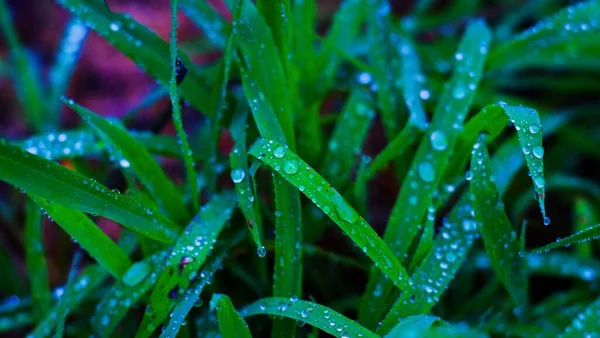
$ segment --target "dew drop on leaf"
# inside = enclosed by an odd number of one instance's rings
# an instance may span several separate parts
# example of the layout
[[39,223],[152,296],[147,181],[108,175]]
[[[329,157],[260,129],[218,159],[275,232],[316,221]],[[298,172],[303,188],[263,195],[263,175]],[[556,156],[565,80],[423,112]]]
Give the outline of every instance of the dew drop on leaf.
[[238,168],[231,171],[231,178],[234,183],[238,183],[242,182],[245,177],[245,173],[242,169]]
[[281,158],[285,155],[287,150],[286,149],[285,147],[279,146],[274,151],[274,156],[277,158]]
[[151,267],[150,265],[144,262],[139,262],[132,265],[124,275],[123,278],[123,283],[129,286],[134,286],[138,284],[145,279],[148,274],[150,273]]
[[298,169],[298,161],[294,159],[290,159],[292,160],[285,161],[283,165],[284,172],[291,175],[297,173]]
[[430,138],[431,144],[434,150],[442,151],[447,149],[448,144],[446,135],[444,131],[440,130],[436,130],[431,133]]
[[418,172],[419,176],[423,181],[428,182],[433,182],[433,181],[435,177],[435,170],[433,166],[430,162],[424,161],[425,162],[421,162],[418,166]]

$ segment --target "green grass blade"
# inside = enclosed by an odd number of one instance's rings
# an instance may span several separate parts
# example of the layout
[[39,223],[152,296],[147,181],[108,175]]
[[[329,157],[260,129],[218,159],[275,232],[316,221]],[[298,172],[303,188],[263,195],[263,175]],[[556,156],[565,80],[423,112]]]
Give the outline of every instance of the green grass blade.
[[103,297],[97,305],[94,313],[91,319],[92,328],[94,333],[101,337],[110,337],[112,333],[119,323],[127,314],[132,307],[155,285],[169,251],[161,251],[141,261],[134,263],[126,272],[122,280],[119,280]]
[[[57,2],[80,19],[84,23],[104,38],[112,45],[136,63],[139,67],[158,80],[163,86],[168,87],[171,76],[172,68],[169,61],[169,47],[167,43],[154,33],[127,15],[111,12],[104,3],[93,0],[58,0]],[[178,55],[188,68],[187,79],[181,86],[182,95],[192,106],[206,114],[211,114],[208,106],[209,98],[209,85],[208,80],[193,64],[189,58],[179,51]]]
[[52,124],[57,126],[60,121],[60,114],[62,106],[61,97],[66,94],[72,75],[78,61],[86,38],[88,33],[88,28],[82,23],[75,19],[71,19],[66,26],[59,49],[55,57],[55,61],[49,73],[50,90],[48,100],[48,112],[52,117]]
[[82,251],[76,248],[69,271],[68,276],[67,283],[65,287],[64,291],[58,301],[57,308],[56,331],[55,338],[62,338],[64,333],[64,328],[67,317],[72,309],[69,306],[70,300],[74,291],[74,283],[76,278],[77,272],[81,265],[82,257]]
[[[177,32],[178,22],[177,17],[178,7],[177,0],[171,0],[171,30],[170,39],[171,77],[169,84],[169,89],[172,108],[172,118],[177,134],[184,160],[186,170],[187,182],[191,195],[193,213],[199,209],[199,194],[192,152],[190,148],[187,135],[184,129],[181,113],[180,96],[180,85],[184,79],[188,71],[185,64],[180,65],[181,61],[178,56],[177,39]],[[174,196],[164,196],[164,198],[171,198]]]
[[428,315],[417,315],[408,317],[400,321],[384,338],[389,338],[409,336],[417,337],[420,336],[426,336],[431,326],[441,318],[437,317]]
[[[418,225],[422,220],[433,198],[434,193],[442,178],[458,135],[475,95],[475,91],[482,74],[484,63],[491,37],[491,33],[483,20],[476,20],[469,24],[463,36],[455,56],[455,67],[451,77],[446,83],[439,101],[435,109],[433,118],[423,142],[419,145],[407,175],[403,182],[402,188],[392,210],[384,236],[384,239],[397,257],[403,257],[413,241]],[[381,304],[388,296],[392,289],[389,283],[373,270],[359,314],[359,320],[368,327],[374,327],[385,309]],[[382,288],[382,293],[374,293],[380,297],[374,297],[373,291],[378,287]]]
[[281,316],[293,319],[303,323],[307,323],[331,335],[338,337],[355,337],[374,338],[379,336],[344,316],[324,306],[311,302],[296,299],[280,298],[264,298],[243,308],[240,312],[243,317],[248,317],[256,315],[264,315]]
[[19,97],[25,113],[29,122],[35,131],[41,131],[45,128],[46,120],[46,110],[44,106],[44,96],[41,85],[41,80],[33,66],[35,65],[27,56],[26,52],[21,44],[14,28],[9,9],[5,0],[0,0],[0,28],[5,38],[13,58],[16,70],[13,75],[18,88]]
[[398,48],[402,63],[402,79],[403,97],[409,112],[409,123],[422,130],[426,129],[428,125],[427,118],[421,97],[421,82],[423,82],[423,75],[421,72],[421,67],[418,55],[412,42],[408,38],[403,38],[397,48]]
[[580,313],[573,321],[564,331],[559,337],[562,338],[573,338],[591,335],[594,333],[600,332],[600,325],[597,319],[597,315],[600,311],[600,299],[598,299],[593,302],[586,308],[584,312]]
[[182,196],[159,165],[152,157],[148,151],[140,144],[121,126],[69,100],[65,100],[66,104],[80,115],[85,122],[89,125],[108,146],[109,152],[114,159],[118,161],[119,166],[126,169],[130,168],[150,192],[164,212],[172,219],[180,224],[184,223],[190,218],[189,213],[184,204]]
[[175,241],[179,232],[179,227],[157,213],[148,212],[139,202],[127,196],[121,195],[90,179],[78,173],[68,169],[56,163],[31,154],[0,140],[0,179],[12,184],[28,193],[51,200],[66,207],[87,213],[99,215],[115,221],[136,232],[163,242],[171,243]]
[[229,156],[231,171],[230,175],[232,180],[235,184],[235,188],[237,193],[239,206],[246,220],[253,239],[257,247],[257,252],[261,257],[267,253],[262,241],[262,234],[263,228],[261,215],[256,192],[252,182],[248,166],[248,159],[246,141],[247,105],[240,103],[235,116],[233,118],[230,130],[234,143],[234,147]]
[[486,145],[481,136],[478,142],[474,144],[471,165],[471,171],[472,177],[470,187],[471,194],[474,196],[473,205],[475,216],[484,245],[497,276],[507,290],[515,305],[523,309],[527,306],[528,292],[528,284],[523,267],[523,263],[519,253],[519,245],[516,234],[505,212],[492,176],[489,156]]
[[[590,1],[583,1],[563,9],[554,15],[543,20],[534,26],[494,49],[489,58],[489,70],[512,69],[528,66],[537,66],[539,60],[547,54],[553,56],[555,65],[568,44],[572,51],[570,57],[573,61],[578,59],[577,48],[581,46],[597,45],[597,38],[599,27],[595,22],[600,15],[600,3],[595,0]],[[531,53],[533,48],[535,52]]]
[[51,295],[47,264],[45,255],[44,246],[43,220],[40,208],[30,199],[28,198],[25,205],[25,219],[24,242],[27,272],[29,279],[31,295],[34,303],[36,304],[34,311],[35,317],[38,318],[47,312],[51,303]]
[[218,13],[211,6],[208,2],[197,0],[181,0],[181,6],[185,14],[199,27],[200,27],[205,35],[211,43],[220,48],[224,47],[226,43],[229,28],[230,24]]
[[[590,224],[599,223],[593,204],[587,198],[580,197],[575,200],[574,230],[578,232],[586,230]],[[584,257],[589,257],[593,256],[593,248],[591,242],[583,242],[575,245],[575,249],[577,253]]]
[[409,289],[407,273],[388,247],[383,242],[369,224],[367,224],[339,193],[317,173],[293,152],[277,142],[272,140],[260,139],[250,149],[249,153],[266,164],[287,181],[295,186],[303,193],[338,225],[363,252],[376,263],[377,267],[396,285],[403,290]]
[[214,294],[211,300],[211,309],[217,312],[217,316],[219,324],[220,333],[223,338],[251,338],[252,336],[247,324],[239,313],[235,309],[229,297],[223,294]]
[[142,323],[139,328],[136,337],[149,337],[152,333],[165,319],[175,304],[176,298],[183,294],[188,287],[191,280],[197,276],[198,270],[204,263],[212,250],[213,246],[230,217],[236,204],[236,195],[232,192],[228,191],[214,197],[208,205],[202,207],[200,211],[190,223],[177,241],[171,253],[151,295]]
[[44,198],[32,196],[33,199],[48,215],[52,219],[84,249],[98,262],[98,264],[117,279],[120,279],[131,265],[128,255],[85,215],[82,213],[51,202]]
[[572,245],[579,244],[595,240],[600,238],[600,224],[595,224],[597,225],[592,225],[583,230],[579,231],[574,234],[564,238],[558,240],[554,242],[539,248],[534,249],[533,252],[538,253],[547,252],[551,250],[563,247],[568,247]]
[[412,259],[411,259],[409,271],[414,271],[415,267],[422,262],[425,257],[430,251],[433,245],[434,239],[435,208],[430,207],[427,214],[426,219],[423,225],[423,230],[419,242]]
[[287,73],[289,55],[291,48],[292,27],[291,20],[290,0],[257,0],[256,5],[258,11],[262,16],[265,22],[270,29],[273,41],[279,53],[279,57],[285,73]]

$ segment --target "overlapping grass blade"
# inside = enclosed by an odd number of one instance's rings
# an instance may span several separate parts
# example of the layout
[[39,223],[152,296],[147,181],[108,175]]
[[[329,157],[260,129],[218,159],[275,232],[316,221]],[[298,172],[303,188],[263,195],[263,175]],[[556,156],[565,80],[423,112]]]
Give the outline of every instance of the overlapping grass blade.
[[14,81],[17,87],[18,96],[28,120],[34,130],[39,132],[46,128],[47,121],[46,109],[44,106],[44,96],[41,84],[41,79],[34,66],[34,64],[21,44],[13,25],[9,9],[5,0],[0,0],[0,28],[5,38],[13,58],[16,70],[13,75]]
[[248,317],[256,315],[266,315],[281,316],[294,319],[303,323],[307,323],[333,336],[374,338],[379,336],[344,316],[324,306],[311,302],[300,300],[296,298],[274,298],[264,298],[243,308],[240,312],[243,317]]
[[94,333],[101,337],[110,337],[112,333],[121,320],[125,317],[132,306],[135,306],[157,281],[158,277],[169,252],[167,251],[160,251],[141,261],[135,263],[127,270],[122,279],[117,282],[97,304],[95,312],[91,318],[91,322]]
[[[127,15],[111,12],[104,3],[93,0],[58,0],[57,2],[104,38],[112,45],[136,63],[139,67],[158,80],[163,86],[168,87],[171,76],[171,70],[168,44],[153,32]],[[195,108],[210,116],[210,111],[208,106],[209,98],[208,90],[209,86],[208,80],[192,62],[189,58],[179,51],[178,54],[183,63],[188,67],[187,81],[181,85],[183,97]]]
[[225,46],[230,25],[208,2],[200,0],[180,0],[181,7],[186,15],[200,28],[211,43],[220,48]]
[[375,262],[377,267],[397,286],[402,290],[409,289],[407,273],[392,252],[376,233],[334,188],[292,151],[274,140],[259,139],[250,149],[249,153],[266,164],[287,181],[295,186],[303,193],[343,230],[362,251]]
[[496,274],[517,306],[524,309],[527,305],[528,282],[523,268],[524,264],[519,254],[519,244],[515,233],[505,212],[492,176],[489,156],[484,138],[480,137],[473,147],[473,155],[471,161],[471,173],[472,177],[470,187],[471,194],[474,196],[473,205],[475,216],[484,245]]
[[554,242],[544,246],[540,248],[534,249],[533,252],[540,253],[563,247],[568,247],[572,245],[583,243],[595,240],[600,239],[600,224],[595,224],[597,225],[592,225],[585,229],[577,232],[567,237],[558,240]]
[[33,301],[36,305],[33,310],[35,317],[39,318],[48,311],[51,303],[51,295],[47,264],[45,254],[44,245],[43,220],[40,208],[28,197],[25,204],[25,219],[24,242],[27,273],[29,280],[30,290]]
[[185,223],[190,217],[183,201],[182,195],[168,178],[160,166],[152,157],[148,151],[140,144],[120,125],[104,118],[89,110],[67,99],[66,104],[78,113],[82,118],[98,135],[107,145],[112,158],[123,168],[127,169],[130,168],[150,192],[164,212],[172,219],[180,224]]
[[211,300],[211,309],[217,312],[217,316],[221,335],[224,338],[252,338],[251,334],[247,324],[239,313],[235,309],[229,297],[223,294],[214,294]]
[[[171,0],[171,30],[169,46],[171,65],[171,76],[169,84],[169,95],[171,100],[173,124],[176,130],[179,144],[180,144],[185,166],[187,179],[187,184],[190,190],[193,213],[199,209],[199,194],[197,181],[192,152],[188,141],[188,137],[184,129],[182,119],[180,99],[180,85],[184,80],[188,72],[187,65],[182,62],[178,55],[177,40],[177,34],[178,22],[177,18],[178,6],[177,0]],[[156,186],[150,188],[151,191],[156,191]],[[163,198],[173,198],[173,195],[168,195]],[[173,217],[169,211],[168,213],[174,219],[178,219]],[[173,208],[172,211],[177,211]],[[175,201],[179,202],[176,198]]]
[[[427,209],[430,205],[435,191],[443,175],[458,135],[475,95],[475,91],[480,80],[491,37],[491,33],[483,20],[470,22],[465,32],[455,55],[455,67],[451,77],[446,83],[424,141],[420,143],[391,214],[384,235],[384,239],[396,257],[403,257],[413,241],[418,224],[422,221]],[[370,276],[368,285],[359,314],[359,320],[368,327],[374,327],[385,311],[382,302],[386,299],[390,299],[391,287],[374,269]],[[373,293],[376,287],[382,288],[382,293]]]
[[[590,0],[577,3],[563,9],[554,15],[544,19],[532,27],[494,49],[489,58],[489,67],[491,71],[503,69],[511,69],[529,66],[539,66],[539,60],[548,55],[552,56],[550,65],[559,66],[565,63],[577,63],[578,57],[578,48],[584,48],[598,44],[598,32],[600,28],[596,21],[600,14],[600,3],[595,0]],[[568,49],[571,53],[564,53]]]
[[220,233],[231,216],[236,204],[236,195],[229,190],[214,197],[207,205],[203,206],[178,239],[159,277],[151,296],[142,322],[135,337],[149,337],[152,333],[164,320],[175,304],[175,300],[187,289],[192,279],[196,277],[199,269],[205,262],[213,247]]
[[127,254],[116,244],[84,214],[52,202],[44,198],[32,196],[32,198],[48,215],[52,219],[70,236],[97,261],[99,265],[112,275],[119,281],[131,264]]
[[84,212],[102,216],[115,221],[136,232],[163,242],[171,243],[175,241],[180,230],[179,227],[160,214],[149,209],[130,197],[122,195],[109,189],[93,180],[53,162],[31,154],[0,139],[0,179],[12,184],[30,194],[51,200],[66,207]]
[[583,336],[590,335],[594,333],[600,332],[600,324],[597,319],[600,312],[600,299],[598,299],[593,302],[581,313],[576,317],[573,321],[564,331],[559,337],[562,338],[574,338]]

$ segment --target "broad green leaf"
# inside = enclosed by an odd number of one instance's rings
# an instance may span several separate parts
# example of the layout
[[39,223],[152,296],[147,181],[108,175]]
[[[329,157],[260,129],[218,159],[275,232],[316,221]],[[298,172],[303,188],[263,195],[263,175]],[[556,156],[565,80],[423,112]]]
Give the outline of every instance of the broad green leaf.
[[397,286],[402,290],[410,289],[408,282],[408,275],[400,263],[375,232],[335,189],[291,150],[273,140],[260,139],[251,148],[249,153],[266,164],[287,181],[296,187],[336,223],[365,254],[375,262],[377,267]]
[[245,338],[252,337],[248,326],[241,315],[236,311],[229,297],[223,294],[214,294],[211,300],[211,309],[217,312],[217,316],[221,335],[224,338]]
[[471,177],[470,191],[474,198],[472,202],[478,227],[481,234],[486,251],[490,258],[491,263],[499,279],[507,290],[515,305],[522,308],[527,307],[528,289],[528,282],[523,268],[524,264],[519,254],[519,245],[516,234],[504,210],[504,206],[500,200],[498,192],[493,179],[488,151],[483,137],[479,137],[473,148],[470,173]]
[[[187,182],[190,192],[193,212],[197,211],[199,207],[199,194],[197,181],[192,152],[190,148],[187,135],[183,127],[180,99],[180,85],[184,80],[188,72],[187,65],[182,62],[178,55],[177,40],[177,34],[178,22],[177,18],[178,6],[177,0],[171,0],[171,29],[169,47],[171,63],[171,77],[169,83],[169,95],[171,100],[172,112],[172,120],[178,136],[178,141],[180,144],[186,170]],[[179,202],[176,195],[170,193],[160,197],[161,193],[156,190],[156,186],[151,186],[150,190],[157,193],[159,196],[154,195],[156,199],[164,198],[168,199],[175,198],[174,201]],[[161,205],[170,211],[177,212],[183,211],[186,216],[185,210],[178,208],[169,210],[165,205]],[[183,220],[180,218],[175,218],[171,212],[167,213],[174,219]],[[167,191],[162,192],[167,194]]]
[[77,112],[82,118],[98,135],[108,146],[109,152],[114,161],[118,161],[118,165],[125,169],[131,169],[150,192],[164,212],[172,219],[180,224],[185,222],[190,218],[189,214],[184,204],[182,196],[172,182],[146,149],[140,144],[121,126],[69,100],[64,101],[69,107]]
[[600,299],[598,299],[593,302],[586,308],[584,312],[580,313],[559,337],[562,338],[569,338],[584,337],[591,336],[600,332],[600,325],[597,319],[600,312]]
[[99,265],[112,275],[118,280],[122,278],[124,274],[131,265],[128,255],[85,215],[82,213],[52,202],[47,199],[34,196],[32,198],[48,215],[52,219],[70,236],[97,261]]
[[46,128],[47,120],[46,109],[44,105],[44,97],[41,85],[41,78],[34,67],[34,63],[32,59],[28,57],[26,50],[22,46],[12,22],[11,15],[9,8],[5,0],[0,0],[0,29],[2,32],[12,55],[16,69],[13,74],[15,83],[17,87],[18,98],[23,106],[25,114],[29,122],[35,131],[41,131]]
[[[158,80],[163,86],[168,87],[171,76],[171,69],[168,44],[157,35],[127,15],[111,12],[104,3],[94,0],[57,0],[59,4],[72,13],[84,23],[104,38],[112,45],[132,60],[142,69]],[[181,59],[188,68],[187,81],[181,84],[182,95],[192,106],[206,114],[210,114],[208,103],[208,94],[209,82],[188,57],[178,52]]]
[[374,338],[379,336],[344,316],[324,306],[311,302],[300,300],[296,298],[264,298],[243,308],[240,313],[243,317],[247,317],[264,314],[264,315],[281,316],[288,318],[294,319],[302,323],[307,323],[327,333],[337,337],[353,337]]
[[24,242],[27,273],[29,280],[30,290],[33,301],[36,305],[34,309],[35,317],[39,318],[48,311],[51,303],[51,295],[47,264],[45,255],[43,218],[39,207],[28,197],[25,203],[25,219]]
[[426,336],[431,326],[441,318],[437,317],[428,315],[417,315],[415,316],[411,316],[401,320],[385,337],[387,338],[402,337],[408,336],[413,337]]
[[556,241],[540,248],[534,249],[533,252],[538,253],[547,252],[551,250],[563,247],[568,247],[572,245],[579,244],[587,242],[594,240],[600,239],[600,224],[595,224],[597,225],[592,225],[583,230],[577,232],[565,238],[559,239]]
[[188,288],[192,279],[196,277],[199,269],[204,263],[212,250],[214,244],[233,212],[236,201],[236,195],[229,190],[214,197],[207,205],[203,206],[178,239],[161,273],[150,297],[146,312],[135,337],[149,337],[152,333],[165,319],[175,304],[175,300]]
[[[494,49],[489,58],[489,67],[490,71],[505,69],[512,69],[530,66],[538,66],[539,59],[550,54],[555,61],[550,65],[560,65],[561,56],[575,63],[578,57],[577,48],[598,44],[598,32],[600,28],[596,22],[600,14],[600,3],[595,0],[580,2],[563,9],[554,15],[544,19],[532,27]],[[565,48],[566,44],[574,47]],[[570,53],[564,53],[570,49]]]
[[83,212],[102,216],[115,221],[142,235],[167,243],[174,243],[180,230],[178,226],[166,219],[161,215],[153,212],[132,198],[111,190],[93,180],[53,162],[31,154],[0,140],[0,179],[12,184],[30,194],[51,200],[55,203]]
[[[413,241],[418,226],[431,203],[434,194],[443,176],[455,143],[473,100],[481,76],[491,37],[491,33],[483,20],[475,20],[468,25],[455,55],[455,66],[451,77],[446,83],[434,112],[433,118],[426,133],[415,154],[391,213],[384,235],[384,239],[396,257],[404,257]],[[374,327],[386,309],[380,302],[393,298],[391,285],[373,268],[359,314],[359,320],[368,327]],[[381,292],[374,293],[376,287],[381,288]],[[375,293],[381,297],[374,297]]]
[[105,294],[97,305],[94,313],[91,319],[92,328],[94,333],[101,337],[110,337],[112,333],[119,323],[127,314],[133,305],[134,307],[157,281],[158,277],[169,252],[167,251],[161,251],[141,261],[137,262],[130,266],[122,278]]
[[[574,228],[575,232],[578,232],[586,230],[590,224],[594,224],[599,222],[598,218],[594,210],[595,210],[593,204],[589,200],[581,197],[575,199],[574,224]],[[592,243],[588,242],[583,242],[575,245],[575,249],[580,255],[585,257],[589,257],[593,256],[593,250]]]
[[201,28],[203,32],[210,42],[216,46],[221,48],[225,46],[230,25],[225,20],[211,5],[209,2],[201,0],[181,0],[181,6],[184,12],[197,26]]

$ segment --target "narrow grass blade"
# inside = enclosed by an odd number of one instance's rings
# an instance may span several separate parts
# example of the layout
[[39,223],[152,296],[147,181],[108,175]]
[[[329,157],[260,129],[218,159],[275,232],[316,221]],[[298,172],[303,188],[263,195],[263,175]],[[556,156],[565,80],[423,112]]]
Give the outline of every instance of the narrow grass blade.
[[258,11],[262,16],[265,22],[270,29],[272,36],[272,38],[279,53],[279,57],[285,73],[287,73],[289,55],[291,48],[292,28],[291,21],[290,0],[256,0],[256,6]]
[[590,335],[594,333],[600,332],[600,325],[597,319],[600,312],[600,299],[598,299],[593,302],[586,308],[584,312],[580,313],[559,337],[562,338],[573,338],[585,336]]
[[[178,22],[177,18],[178,6],[177,0],[171,0],[171,29],[170,40],[171,78],[169,84],[169,89],[172,108],[172,118],[177,134],[184,160],[186,170],[187,182],[190,191],[193,211],[196,212],[199,208],[199,194],[192,152],[190,148],[187,135],[184,129],[181,113],[180,96],[180,85],[183,81],[188,71],[186,65],[184,65],[178,55],[177,40],[177,32]],[[168,199],[175,196],[163,196]],[[177,211],[173,208],[172,211]],[[175,201],[179,202],[176,198]]]
[[277,142],[272,140],[259,139],[251,148],[249,153],[266,164],[287,181],[295,186],[336,223],[365,254],[375,262],[378,268],[397,286],[402,290],[410,289],[408,282],[408,275],[400,263],[372,228],[358,214],[338,192],[317,173],[293,152]]
[[[111,12],[104,3],[93,0],[59,0],[58,3],[75,15],[84,23],[103,37],[112,45],[132,60],[142,69],[158,80],[163,86],[168,87],[171,76],[171,70],[168,44],[153,32],[127,15]],[[178,52],[179,57],[188,68],[187,81],[181,85],[182,95],[192,106],[206,114],[211,114],[208,106],[209,98],[208,91],[209,85],[208,80],[191,61],[188,57]]]
[[181,6],[184,12],[197,26],[201,28],[208,40],[217,47],[222,48],[225,46],[230,24],[218,13],[215,10],[208,2],[200,0],[180,0]]
[[592,225],[587,228],[567,237],[556,241],[540,248],[534,249],[533,252],[538,253],[547,252],[551,250],[563,247],[568,247],[572,245],[588,242],[594,240],[600,239],[600,224],[595,224],[597,225]]
[[[475,95],[475,91],[482,75],[483,67],[491,38],[491,33],[483,20],[475,20],[468,25],[455,55],[455,67],[451,77],[446,83],[439,101],[435,109],[432,121],[426,134],[426,139],[419,145],[392,211],[384,235],[384,239],[396,257],[403,257],[412,243],[418,227],[432,201],[434,193],[443,176],[455,143]],[[389,295],[393,288],[374,269],[370,277],[359,315],[359,320],[368,327],[374,327],[385,309],[381,304]],[[373,293],[376,287],[382,288],[382,293]]]
[[421,94],[421,84],[424,80],[424,76],[421,71],[421,67],[418,55],[411,41],[404,37],[397,46],[402,63],[402,81],[403,97],[409,112],[409,123],[421,130],[425,130],[428,125],[427,117],[423,105]]
[[131,265],[128,255],[116,244],[84,214],[52,202],[44,198],[32,196],[32,198],[48,215],[52,219],[69,235],[98,262],[98,264],[118,280],[120,279]]
[[423,230],[419,242],[412,259],[411,259],[409,271],[414,271],[415,267],[419,265],[430,251],[433,246],[434,238],[435,208],[430,207],[423,225]]
[[528,66],[537,66],[538,60],[544,57],[546,53],[553,56],[554,60],[561,60],[560,56],[564,56],[567,43],[573,52],[567,57],[573,60],[577,60],[577,47],[597,44],[597,36],[600,28],[595,21],[600,15],[600,4],[594,0],[580,2],[563,9],[554,15],[541,21],[537,24],[494,49],[489,58],[489,67],[491,71],[503,69],[513,69]]
[[204,263],[212,250],[214,244],[233,212],[236,202],[236,195],[232,192],[228,191],[214,197],[208,205],[202,207],[200,211],[186,228],[177,241],[171,253],[151,295],[143,320],[135,337],[149,337],[152,333],[165,319],[175,304],[175,300],[187,289],[192,279],[196,278],[199,269]]
[[48,311],[51,303],[51,295],[47,264],[45,255],[44,246],[43,220],[40,208],[28,197],[25,204],[25,219],[24,242],[27,272],[29,278],[30,290],[33,301],[36,305],[33,311],[36,318],[39,318]]
[[114,160],[118,160],[119,166],[126,169],[130,168],[147,188],[158,203],[161,208],[168,216],[179,224],[184,223],[190,218],[189,213],[185,207],[182,196],[172,182],[166,175],[162,169],[145,148],[140,144],[121,126],[69,100],[64,101],[69,107],[77,112],[82,118],[107,144],[110,153]]
[[64,328],[67,316],[69,315],[71,309],[68,305],[74,291],[74,282],[78,271],[81,265],[82,257],[82,252],[78,247],[74,253],[68,275],[67,283],[65,287],[64,291],[58,301],[57,308],[56,331],[55,338],[62,338],[64,333]]
[[247,324],[239,313],[235,309],[229,297],[223,294],[214,294],[211,300],[211,309],[217,312],[217,316],[221,335],[224,338],[251,338],[252,336]]
[[475,216],[484,245],[497,276],[507,290],[515,305],[523,309],[527,306],[528,294],[528,284],[523,267],[522,259],[519,254],[519,244],[515,233],[505,212],[492,176],[489,156],[483,137],[480,137],[478,142],[473,146],[473,155],[471,161],[471,171],[472,177],[470,187],[471,194],[474,196],[473,205]]
[[82,23],[75,19],[71,19],[67,24],[63,34],[59,49],[55,57],[55,61],[49,72],[50,91],[48,99],[48,111],[52,118],[52,125],[58,125],[60,121],[60,114],[62,106],[61,97],[66,94],[72,74],[79,59],[84,42],[88,34],[88,28]]
[[263,228],[261,215],[256,193],[251,178],[248,166],[248,159],[246,141],[247,105],[243,104],[239,104],[236,114],[233,118],[230,130],[234,143],[234,147],[229,156],[231,171],[230,175],[232,180],[235,184],[235,188],[237,193],[239,206],[246,220],[253,239],[257,247],[257,253],[261,256],[266,255],[266,250],[262,242],[262,234]]
[[256,315],[263,315],[282,316],[288,318],[294,319],[302,323],[307,323],[331,335],[338,337],[355,337],[374,338],[379,336],[344,316],[324,306],[311,302],[300,300],[296,298],[289,299],[285,298],[264,298],[243,308],[239,313],[244,317],[248,317]]
[[[588,199],[580,197],[575,200],[574,230],[577,232],[584,231],[588,228],[589,224],[599,223],[598,217],[596,215],[594,207],[592,203]],[[593,250],[592,243],[588,242],[583,242],[575,245],[575,249],[581,256],[585,257],[589,257],[593,256]]]
[[136,232],[163,242],[171,243],[175,241],[179,232],[179,227],[158,213],[153,214],[151,209],[145,209],[140,202],[111,190],[93,180],[53,162],[31,154],[0,140],[0,179],[12,184],[30,194],[51,200],[66,207],[88,213],[99,215],[115,221]]
[[9,9],[5,0],[0,0],[0,28],[5,38],[13,58],[16,69],[13,75],[17,86],[17,92],[25,113],[29,122],[35,131],[41,131],[45,128],[46,120],[46,110],[44,106],[44,97],[41,85],[41,78],[38,76],[31,59],[27,55],[18,37],[12,21]]
[[135,306],[142,298],[155,284],[165,261],[169,253],[168,251],[161,251],[141,261],[135,263],[127,270],[122,279],[117,282],[105,295],[96,306],[96,309],[91,319],[91,322],[94,333],[101,337],[110,337],[112,333],[121,320],[127,315],[132,306]]
[[409,336],[413,337],[426,336],[431,326],[436,322],[441,319],[438,317],[427,315],[414,315],[406,318],[400,321],[384,338],[389,338]]

